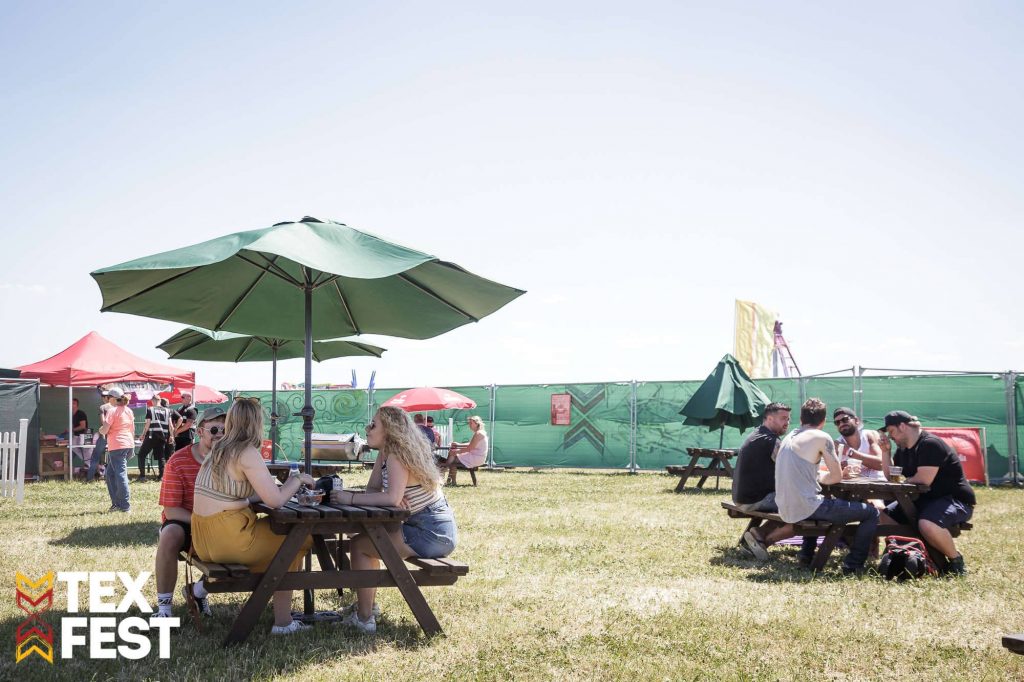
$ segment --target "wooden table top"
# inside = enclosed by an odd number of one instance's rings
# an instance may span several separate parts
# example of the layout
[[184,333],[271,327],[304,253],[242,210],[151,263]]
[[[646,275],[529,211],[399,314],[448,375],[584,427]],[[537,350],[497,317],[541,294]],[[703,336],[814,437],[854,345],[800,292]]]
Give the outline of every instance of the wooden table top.
[[398,507],[355,505],[338,505],[327,503],[316,505],[302,505],[290,502],[277,509],[272,508],[261,502],[257,502],[250,505],[255,512],[267,514],[274,522],[287,524],[329,522],[360,520],[370,520],[384,522],[403,521],[410,516],[410,510]]

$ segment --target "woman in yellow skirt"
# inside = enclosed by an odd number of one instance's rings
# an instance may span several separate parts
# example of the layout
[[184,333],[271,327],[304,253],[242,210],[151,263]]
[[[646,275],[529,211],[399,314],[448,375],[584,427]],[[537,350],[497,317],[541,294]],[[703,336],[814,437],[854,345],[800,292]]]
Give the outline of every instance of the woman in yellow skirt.
[[[221,563],[237,563],[247,565],[255,572],[264,572],[286,537],[273,533],[267,519],[258,519],[249,506],[251,501],[260,501],[273,508],[282,507],[303,484],[314,486],[314,479],[307,474],[292,476],[280,487],[268,471],[259,451],[263,433],[262,408],[256,399],[236,399],[226,415],[224,437],[215,443],[197,474],[192,519],[193,546],[199,559]],[[291,634],[310,627],[292,619],[291,614],[292,591],[278,591],[273,594],[274,625],[271,634]],[[312,545],[310,539],[297,553],[289,569],[295,572],[299,567],[303,553]]]

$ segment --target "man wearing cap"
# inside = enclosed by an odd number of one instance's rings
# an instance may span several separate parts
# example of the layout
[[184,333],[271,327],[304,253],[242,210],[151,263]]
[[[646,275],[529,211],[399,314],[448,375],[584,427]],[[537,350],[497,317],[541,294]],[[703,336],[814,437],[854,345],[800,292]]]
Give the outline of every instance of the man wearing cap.
[[883,469],[882,451],[879,444],[879,437],[876,431],[863,429],[861,422],[854,411],[847,407],[840,407],[833,412],[833,421],[840,435],[840,443],[846,446],[845,456],[841,460],[853,459],[860,461],[862,465],[860,477],[871,480],[885,480]]
[[[776,513],[778,509],[775,499],[775,459],[780,437],[786,433],[790,422],[791,408],[782,402],[772,402],[764,408],[762,425],[746,439],[739,449],[732,484],[732,498],[735,505],[745,512],[754,511]],[[767,546],[794,535],[792,524],[769,523],[761,528],[748,530],[743,534],[742,543],[759,561],[768,561]]]
[[[204,411],[198,422],[199,440],[175,452],[166,465],[159,495],[159,504],[163,507],[155,565],[158,611],[153,617],[170,617],[174,591],[178,573],[178,552],[188,552],[191,546],[191,520],[193,505],[195,480],[201,465],[214,443],[223,437],[226,411],[221,407],[214,406]],[[199,611],[205,615],[210,615],[205,587],[200,579],[189,592],[187,584],[183,592],[187,602],[194,601]]]
[[[952,447],[936,436],[923,430],[917,418],[904,411],[892,411],[884,417],[884,429],[898,448],[893,457],[893,465],[901,467],[907,483],[923,484],[929,486],[928,492],[922,493],[916,502],[918,511],[917,525],[923,539],[947,558],[944,573],[963,576],[966,572],[964,558],[957,550],[949,528],[954,525],[968,521],[972,516],[976,497],[964,474],[959,457]],[[886,509],[886,514],[899,523],[910,522],[897,503],[892,503]]]
[[[786,523],[795,523],[809,519],[841,524],[858,523],[850,550],[844,560],[842,569],[844,574],[862,574],[879,521],[879,512],[870,504],[839,499],[825,498],[821,493],[821,484],[834,484],[842,481],[842,471],[835,452],[835,445],[830,435],[823,431],[827,410],[825,403],[816,398],[810,398],[802,405],[800,414],[801,426],[787,435],[780,445],[776,463],[776,500],[780,515]],[[799,555],[800,563],[810,565],[817,545],[817,537],[805,537]],[[823,461],[828,471],[819,475],[819,465]]]
[[182,395],[182,406],[177,411],[179,418],[176,422],[175,431],[175,450],[177,451],[194,442],[196,435],[195,421],[197,416],[197,411],[192,405],[192,395],[186,393]]

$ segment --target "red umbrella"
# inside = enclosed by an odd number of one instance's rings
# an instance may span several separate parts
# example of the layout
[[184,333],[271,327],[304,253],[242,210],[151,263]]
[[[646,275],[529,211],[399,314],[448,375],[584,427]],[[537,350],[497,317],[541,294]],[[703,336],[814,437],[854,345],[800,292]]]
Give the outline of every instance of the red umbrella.
[[172,392],[167,392],[159,394],[161,398],[166,398],[172,404],[178,404],[182,402],[182,393],[191,393],[194,404],[201,404],[222,403],[228,401],[227,396],[212,388],[202,385],[197,384],[191,391],[187,389],[183,391],[177,388]]
[[424,387],[410,389],[400,392],[383,403],[382,406],[396,406],[408,412],[451,409],[468,409],[477,407],[475,401],[456,392],[446,389]]

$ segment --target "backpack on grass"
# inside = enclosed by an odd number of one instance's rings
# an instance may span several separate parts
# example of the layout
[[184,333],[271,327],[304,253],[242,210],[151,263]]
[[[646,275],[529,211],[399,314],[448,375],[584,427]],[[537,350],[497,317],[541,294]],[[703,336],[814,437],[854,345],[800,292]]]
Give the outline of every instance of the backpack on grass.
[[938,572],[930,558],[924,544],[920,539],[900,536],[887,536],[885,542],[885,551],[879,563],[878,570],[880,574],[888,580],[903,581],[922,577],[926,575],[937,576]]

